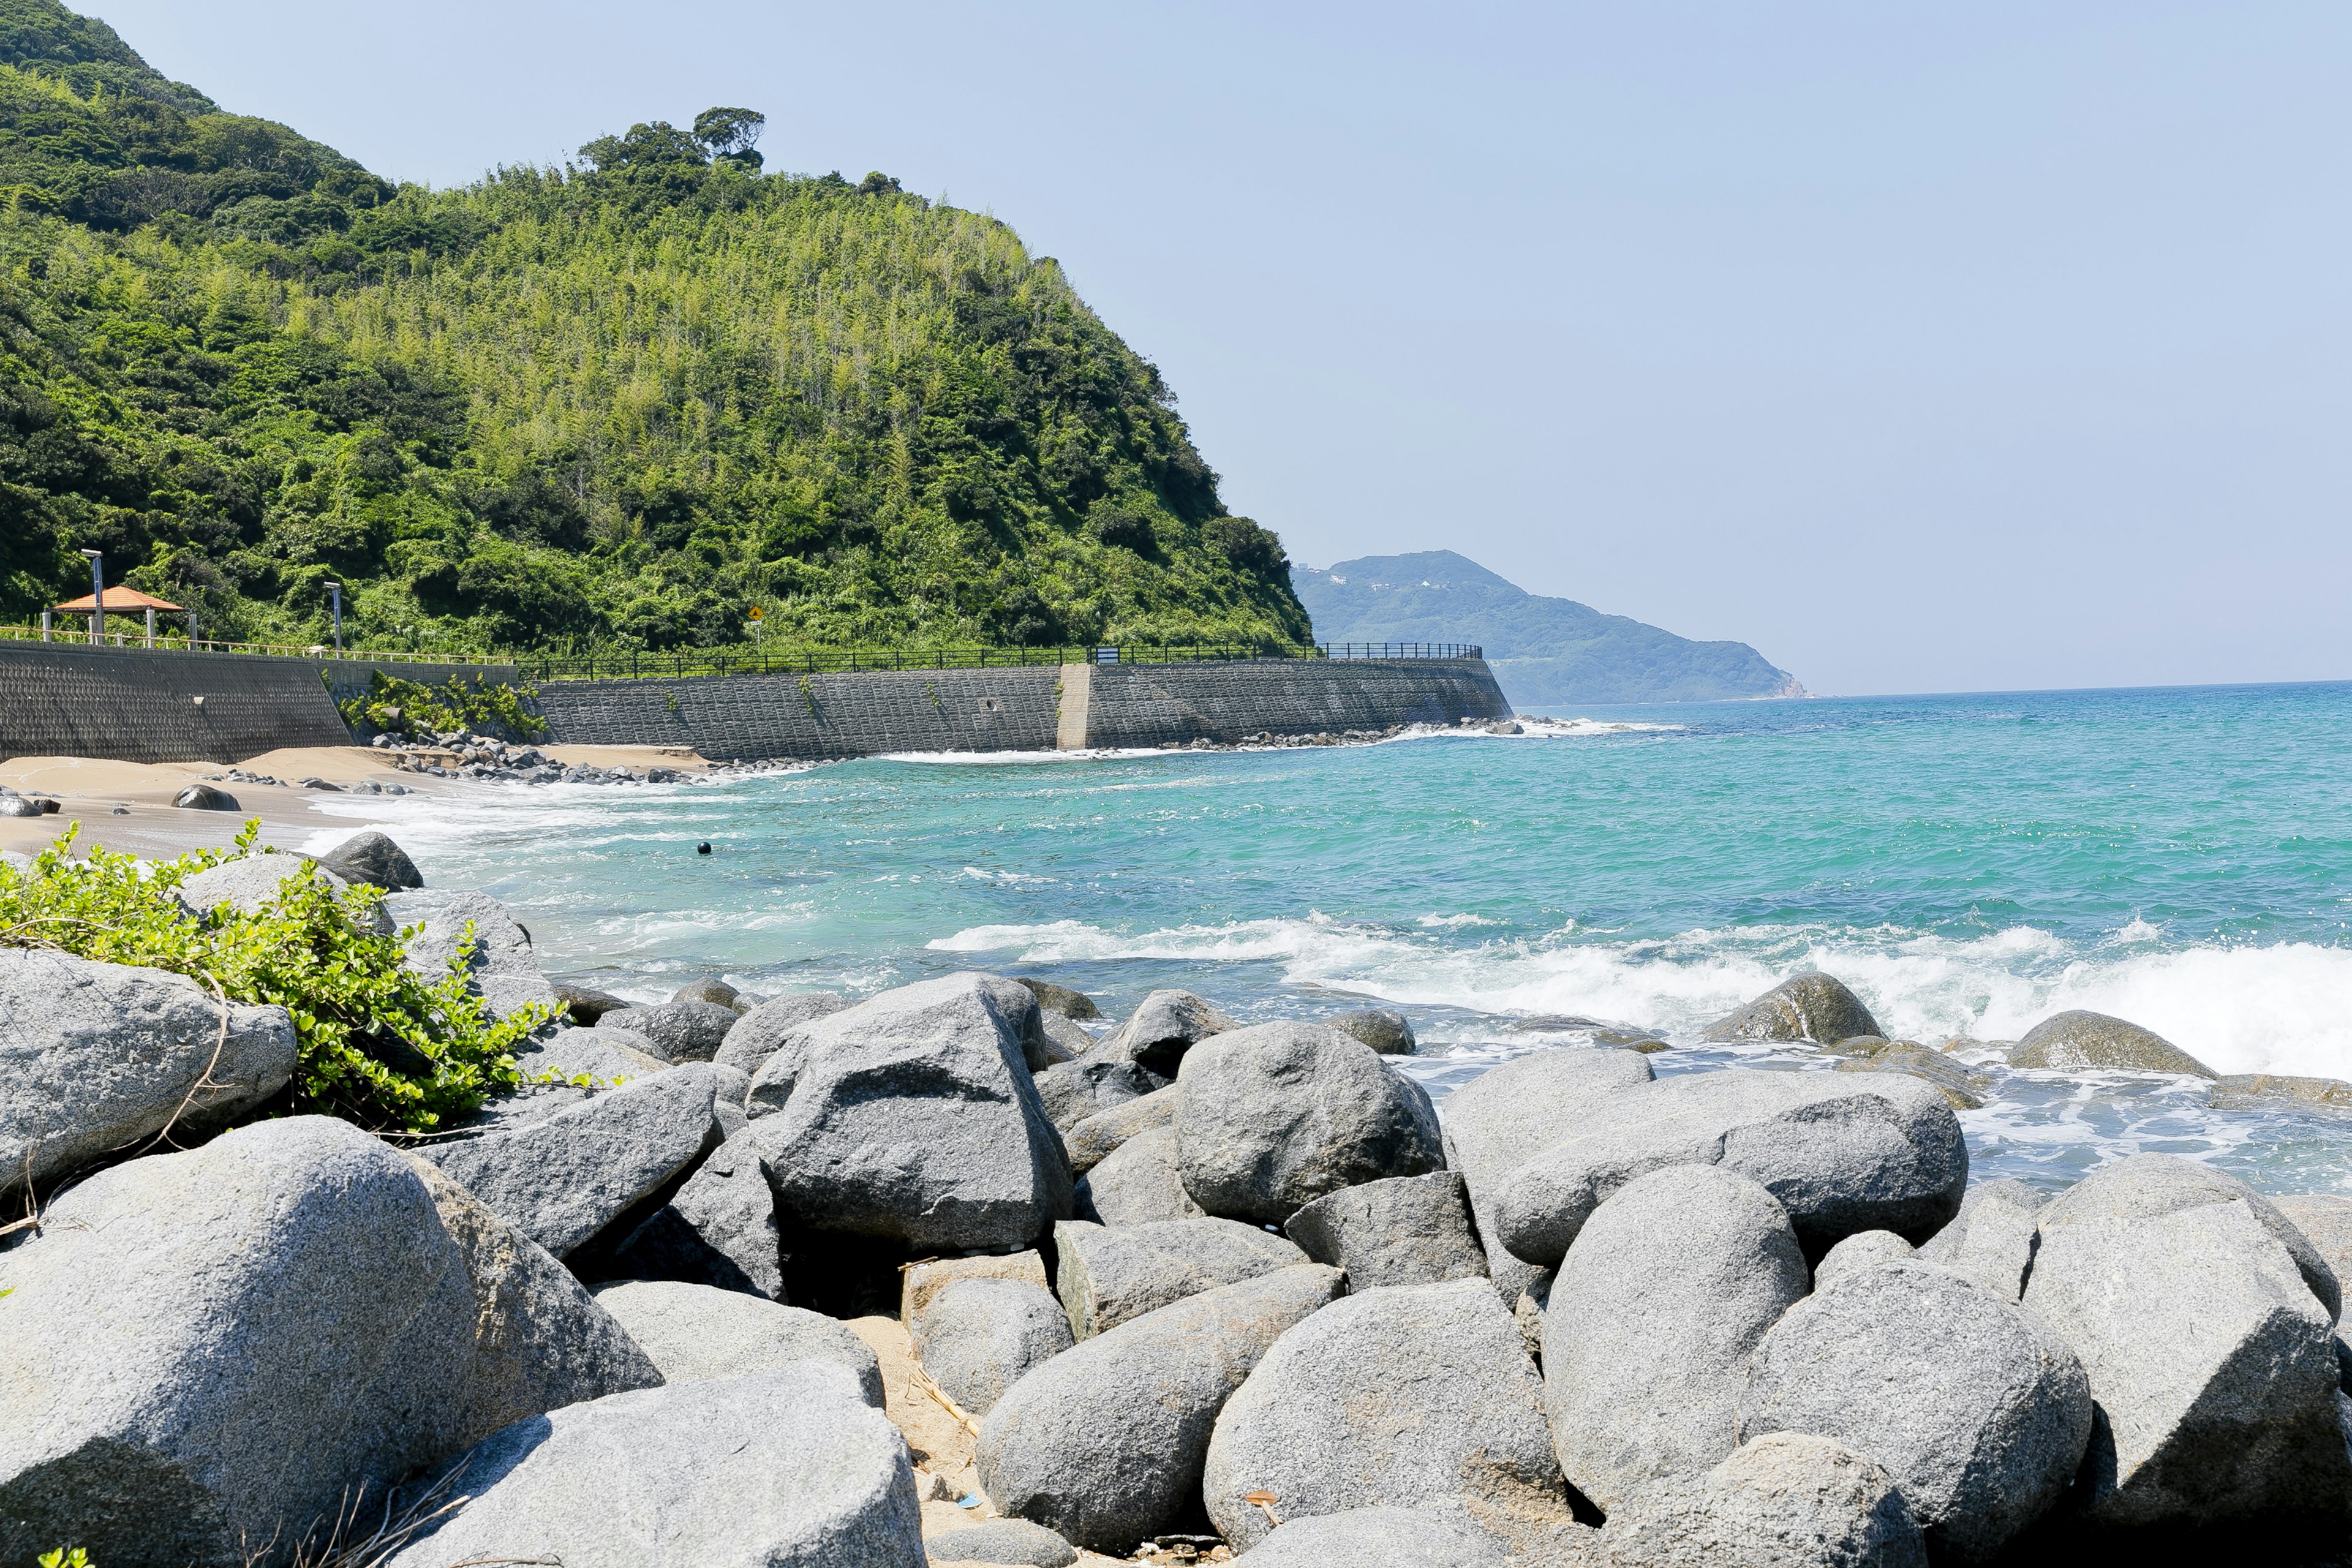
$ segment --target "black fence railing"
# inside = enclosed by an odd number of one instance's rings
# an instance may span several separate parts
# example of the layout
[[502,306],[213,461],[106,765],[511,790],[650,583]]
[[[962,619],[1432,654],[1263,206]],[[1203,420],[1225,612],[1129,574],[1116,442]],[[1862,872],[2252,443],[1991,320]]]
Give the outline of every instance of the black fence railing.
[[621,650],[575,655],[517,655],[517,675],[528,681],[627,679],[682,679],[702,676],[1010,668],[1074,664],[1155,663],[1314,658],[1425,660],[1480,658],[1484,655],[1477,645],[1399,643],[1286,646],[1153,645],[1105,645],[1072,647],[972,647],[932,648],[704,649],[667,652]]

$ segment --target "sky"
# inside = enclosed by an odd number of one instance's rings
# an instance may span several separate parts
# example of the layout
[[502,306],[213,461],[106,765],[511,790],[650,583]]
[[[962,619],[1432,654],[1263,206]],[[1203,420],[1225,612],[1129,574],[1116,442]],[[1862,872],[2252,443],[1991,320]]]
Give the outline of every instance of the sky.
[[887,172],[914,190],[1005,219],[1167,377],[1231,508],[1277,530],[1298,562],[1450,547],[1522,584],[1699,637],[1743,639],[1824,694],[2352,679],[2352,6],[2278,0],[2258,6],[2142,0],[1444,5],[700,4],[82,0],[158,67],[236,110],[282,121],[391,177],[449,185],[500,163],[555,162],[593,136],[725,103],[765,111],[769,170]]

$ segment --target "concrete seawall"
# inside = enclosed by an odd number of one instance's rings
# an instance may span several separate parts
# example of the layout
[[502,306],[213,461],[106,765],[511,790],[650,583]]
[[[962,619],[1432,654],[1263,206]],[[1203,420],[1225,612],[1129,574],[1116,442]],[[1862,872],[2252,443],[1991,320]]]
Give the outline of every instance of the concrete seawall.
[[[1202,740],[1229,742],[1260,732],[1292,735],[1508,716],[1509,707],[1483,660],[1259,660],[546,681],[531,696],[557,743],[687,745],[715,760],[846,757],[926,751],[1034,751],[1153,746]],[[453,677],[514,682],[511,665],[382,662],[87,647],[62,643],[0,645],[0,756],[64,754],[138,762],[237,761],[281,747],[350,743],[333,702],[364,693],[372,669],[436,685]]]

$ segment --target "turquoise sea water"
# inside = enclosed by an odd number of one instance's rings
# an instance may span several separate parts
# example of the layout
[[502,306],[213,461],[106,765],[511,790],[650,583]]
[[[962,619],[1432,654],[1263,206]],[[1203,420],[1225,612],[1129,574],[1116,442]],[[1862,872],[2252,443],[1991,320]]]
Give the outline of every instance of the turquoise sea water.
[[[751,988],[869,991],[964,966],[1049,976],[1091,992],[1112,1016],[1157,985],[1196,989],[1246,1020],[1331,1011],[1375,998],[1406,1010],[1425,1043],[1410,1068],[1441,1092],[1501,1058],[1588,1038],[1575,1029],[1515,1029],[1526,1017],[1567,1015],[1661,1033],[1685,1047],[1652,1058],[1662,1072],[1738,1060],[1798,1069],[1829,1065],[1808,1050],[1688,1047],[1700,1026],[1799,969],[1818,965],[1853,984],[1893,1036],[2011,1040],[2053,1011],[2088,1006],[2151,1026],[2220,1071],[2352,1075],[2352,684],[1699,705],[1565,713],[1526,737],[1428,736],[1358,748],[1248,752],[906,758],[673,786],[485,786],[459,800],[404,803],[396,831],[436,885],[486,888],[518,910],[551,971],[649,999],[708,972]],[[1986,1109],[1965,1113],[1977,1172],[2058,1184],[2117,1152],[2151,1148],[2210,1158],[2273,1190],[2352,1190],[2352,1117],[2210,1110],[2200,1081],[2112,1074],[2087,1080],[1999,1069]]]

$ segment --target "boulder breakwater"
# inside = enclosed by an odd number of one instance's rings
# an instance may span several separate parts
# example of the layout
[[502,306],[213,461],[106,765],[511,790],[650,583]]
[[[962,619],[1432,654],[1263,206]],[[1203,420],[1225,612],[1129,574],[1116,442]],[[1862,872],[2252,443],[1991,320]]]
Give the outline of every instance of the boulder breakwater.
[[[164,970],[76,956],[16,922],[0,960],[0,1154],[12,1209],[0,1256],[0,1560],[81,1547],[96,1565],[306,1563],[439,1568],[490,1561],[874,1565],[1228,1561],[1274,1567],[2019,1563],[2222,1548],[2282,1562],[2333,1560],[2352,1525],[2340,1274],[2352,1265],[2352,1199],[2263,1196],[2226,1173],[2159,1153],[2111,1160],[2057,1194],[1970,1175],[1969,1054],[1887,1038],[1864,1002],[1830,975],[1802,973],[1713,1024],[1707,1037],[1809,1050],[1811,1068],[1656,1070],[1685,1047],[1642,1037],[1536,1050],[1462,1084],[1440,1105],[1397,1065],[1417,1049],[1412,1026],[1385,1008],[1251,1025],[1188,990],[1154,990],[1117,1018],[1051,980],[960,972],[866,994],[752,994],[709,975],[653,1004],[547,979],[528,931],[489,897],[427,889],[396,845],[370,834],[320,859],[246,855],[174,882],[152,919],[199,929],[330,895],[353,931],[514,1028],[510,1083],[427,1134],[383,1134],[333,1115],[284,1113],[317,1073],[314,1022]],[[2202,1064],[2130,1022],[2073,1010],[1997,1048],[2043,1071],[2196,1073]],[[1,891],[98,874],[56,857],[0,869]],[[362,1054],[417,1072],[425,1047],[386,1020]]]

